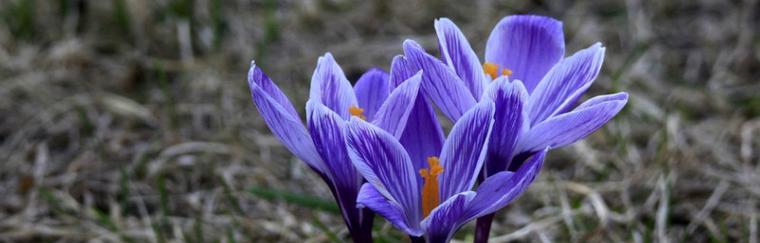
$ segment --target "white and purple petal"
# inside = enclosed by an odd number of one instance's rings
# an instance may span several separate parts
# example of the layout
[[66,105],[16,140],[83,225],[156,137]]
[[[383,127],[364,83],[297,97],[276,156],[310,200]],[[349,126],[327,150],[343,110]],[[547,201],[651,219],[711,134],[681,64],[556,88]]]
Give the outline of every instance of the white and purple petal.
[[328,170],[327,172],[338,192],[353,192],[354,198],[361,184],[362,179],[354,167],[349,157],[345,140],[345,130],[346,122],[337,114],[324,105],[316,101],[307,101],[308,122],[307,126],[317,151],[323,159]]
[[320,102],[338,114],[346,121],[350,117],[349,108],[358,104],[353,88],[340,67],[329,52],[318,59],[318,63],[311,80],[310,95],[309,99]]
[[[436,116],[432,106],[423,95],[418,95],[411,113],[407,120],[407,124],[401,136],[400,141],[406,150],[412,160],[415,171],[418,171],[423,168],[427,168],[427,157],[436,156],[440,155],[444,142],[444,136],[442,128]],[[422,177],[417,177],[419,183],[422,184]]]
[[447,18],[440,18],[434,23],[438,39],[440,51],[443,59],[450,68],[452,68],[465,84],[472,94],[474,98],[478,99],[485,89],[486,82],[482,68],[482,65],[465,36],[457,26],[452,21]]
[[539,123],[549,117],[570,110],[575,103],[586,91],[591,85],[599,73],[603,62],[605,49],[599,42],[590,47],[580,51],[569,57],[564,59],[552,68],[542,80],[531,94],[530,101],[530,112],[531,122],[535,124]]
[[489,139],[494,123],[494,103],[489,100],[484,100],[462,116],[453,127],[448,137],[445,142],[440,159],[443,171],[439,178],[440,187],[439,196],[442,201],[458,193],[470,190],[474,184],[479,173],[480,173],[488,146]]
[[513,71],[509,79],[517,79],[523,81],[528,91],[532,92],[542,78],[564,55],[565,48],[563,31],[561,22],[550,17],[527,15],[515,15],[503,18],[494,28],[487,41],[485,56],[486,62],[497,64],[501,68],[507,68]]
[[551,117],[544,121],[532,127],[519,142],[520,152],[532,152],[537,151],[545,147],[559,148],[573,143],[591,134],[609,121],[624,107],[627,102],[628,96],[625,92],[615,94],[598,96],[585,102],[570,112]]
[[368,120],[372,120],[375,118],[375,114],[386,99],[390,93],[391,90],[389,80],[389,74],[378,68],[372,68],[361,76],[354,86],[354,91],[357,99],[358,105],[360,108],[364,109],[364,114]]
[[432,243],[445,242],[449,242],[457,230],[463,225],[469,221],[464,217],[467,212],[468,205],[476,196],[474,191],[467,191],[453,195],[446,200],[431,211],[430,215],[423,220],[421,225],[425,232],[426,241]]
[[327,169],[324,163],[316,149],[308,132],[298,117],[293,115],[262,88],[257,85],[252,85],[251,89],[253,100],[262,117],[274,135],[294,154],[322,176],[325,177]]
[[411,40],[406,40],[403,45],[406,60],[405,64],[416,70],[424,70],[422,84],[423,91],[440,109],[450,120],[455,121],[459,119],[466,111],[476,104],[476,100],[462,81],[451,68],[447,67],[443,62],[425,52],[425,50],[415,42]]
[[[416,99],[405,128],[401,136],[400,141],[410,156],[416,171],[427,167],[427,158],[431,156],[436,156],[440,154],[444,140],[443,131],[432,106],[425,95],[418,95]],[[409,64],[409,61],[404,56],[398,56],[394,57],[391,67],[390,82],[393,87],[398,86],[420,71],[420,70]],[[422,184],[422,178],[418,177],[418,182]]]
[[391,67],[389,81],[392,89],[399,85],[403,82],[407,80],[420,71],[416,66],[411,64],[409,60],[402,55],[398,55],[393,58],[391,63]]
[[483,175],[486,177],[498,173],[507,169],[512,160],[517,144],[519,138],[527,131],[529,126],[528,117],[525,105],[528,99],[528,93],[520,80],[510,81],[503,76],[493,81],[484,95],[484,99],[487,98],[494,101],[495,105],[494,125],[485,161]]
[[256,66],[254,61],[252,61],[251,66],[249,70],[248,77],[249,88],[253,89],[253,86],[257,86],[260,88],[270,97],[283,108],[286,113],[287,114],[299,120],[299,117],[297,112],[292,104],[287,97],[279,88],[260,68]]
[[468,221],[475,218],[490,214],[502,208],[510,203],[524,192],[535,179],[540,171],[548,148],[545,148],[534,155],[515,172],[506,171],[500,172],[488,178],[477,187],[476,196],[469,202],[466,214],[464,218]]
[[307,101],[308,122],[307,126],[317,151],[323,159],[327,170],[325,173],[329,179],[328,183],[331,185],[334,196],[343,213],[342,214],[349,227],[359,227],[360,217],[358,210],[356,208],[356,199],[361,183],[363,179],[353,166],[348,155],[347,148],[345,141],[345,131],[346,121],[318,101]]
[[407,124],[407,121],[414,107],[414,102],[418,95],[421,82],[422,70],[420,70],[417,74],[411,77],[394,89],[387,99],[378,110],[376,118],[371,122],[374,124],[398,138],[400,138]]
[[405,213],[401,206],[385,197],[370,183],[365,183],[361,188],[358,196],[356,200],[358,207],[363,208],[365,207],[370,209],[376,213],[382,216],[398,229],[403,231],[408,234],[414,236],[421,236],[423,233],[418,224],[411,225],[407,223]]
[[420,187],[417,178],[418,176],[407,153],[394,136],[377,127],[358,118],[352,117],[348,124],[347,140],[350,157],[355,167],[364,177],[370,183],[385,197],[401,206],[406,216],[407,225],[413,226],[417,224],[421,218]]

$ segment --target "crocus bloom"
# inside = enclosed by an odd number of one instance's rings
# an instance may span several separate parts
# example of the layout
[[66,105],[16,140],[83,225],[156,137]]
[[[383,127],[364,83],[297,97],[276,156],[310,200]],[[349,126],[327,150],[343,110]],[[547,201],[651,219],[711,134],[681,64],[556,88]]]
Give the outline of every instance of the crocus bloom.
[[357,118],[351,118],[346,131],[350,157],[355,166],[367,181],[362,187],[357,200],[359,207],[366,207],[383,216],[397,228],[414,237],[423,237],[428,243],[448,242],[458,228],[472,219],[491,213],[505,206],[523,192],[539,172],[545,155],[545,150],[536,154],[515,172],[504,171],[496,174],[479,185],[476,191],[471,191],[484,161],[494,121],[495,106],[493,101],[507,85],[493,85],[488,97],[468,111],[457,121],[444,143],[440,154],[432,154],[428,155],[426,168],[419,169],[405,147],[395,136],[376,126]]
[[394,59],[393,66],[406,67],[408,73],[424,68],[422,90],[441,110],[451,121],[456,121],[467,111],[483,98],[490,82],[511,82],[511,91],[501,98],[495,100],[494,129],[486,154],[483,178],[495,175],[505,170],[513,171],[520,167],[527,157],[547,147],[558,148],[571,144],[589,135],[613,118],[626,104],[628,95],[624,92],[594,97],[576,106],[577,101],[587,90],[599,73],[603,60],[605,49],[601,44],[597,43],[568,57],[564,57],[565,48],[561,22],[551,18],[539,16],[518,15],[506,17],[497,24],[488,39],[485,51],[485,62],[481,62],[462,33],[452,21],[444,18],[435,22],[442,61],[426,53],[419,45],[412,41],[405,41],[404,47],[405,56]]
[[[629,96],[624,92],[594,97],[576,106],[577,101],[587,90],[597,76],[602,66],[605,50],[599,42],[564,59],[565,46],[561,22],[548,17],[524,15],[506,17],[499,22],[491,33],[486,45],[485,63],[482,65],[462,33],[452,21],[444,18],[434,22],[443,59],[454,75],[448,81],[465,87],[475,100],[479,99],[482,88],[491,80],[505,77],[522,82],[527,97],[508,99],[497,103],[496,122],[499,126],[494,134],[487,158],[485,175],[490,176],[503,170],[518,167],[521,161],[514,161],[515,165],[510,166],[513,157],[524,158],[526,154],[534,153],[546,147],[559,148],[573,143],[589,135],[613,118],[625,105]],[[505,140],[511,134],[519,134],[517,141]]]
[[571,144],[589,135],[613,118],[626,104],[628,95],[624,92],[594,97],[576,106],[577,101],[587,90],[599,73],[603,60],[605,49],[601,44],[597,43],[564,59],[564,39],[561,22],[551,18],[539,16],[518,15],[506,17],[497,24],[487,41],[485,63],[481,63],[464,36],[454,23],[445,18],[437,20],[435,24],[443,62],[424,52],[422,48],[412,41],[404,42],[405,62],[399,65],[413,66],[426,71],[423,77],[423,90],[441,109],[447,117],[454,121],[483,97],[484,92],[492,80],[507,79],[516,84],[516,91],[496,102],[495,128],[486,157],[485,175],[489,176],[507,169],[519,167],[520,160],[511,165],[515,156],[519,159],[548,147],[557,148]]
[[400,136],[416,100],[420,84],[420,74],[415,75],[392,89],[389,84],[388,74],[378,69],[371,70],[364,74],[353,88],[330,53],[319,59],[311,81],[310,96],[306,106],[307,118],[307,126],[303,125],[299,116],[292,104],[280,89],[253,63],[248,75],[248,80],[254,102],[263,118],[273,133],[292,153],[305,162],[326,182],[339,206],[350,233],[355,242],[371,242],[372,212],[356,207],[356,199],[363,179],[350,162],[344,137],[346,122],[349,117],[354,116],[370,121],[388,133]]

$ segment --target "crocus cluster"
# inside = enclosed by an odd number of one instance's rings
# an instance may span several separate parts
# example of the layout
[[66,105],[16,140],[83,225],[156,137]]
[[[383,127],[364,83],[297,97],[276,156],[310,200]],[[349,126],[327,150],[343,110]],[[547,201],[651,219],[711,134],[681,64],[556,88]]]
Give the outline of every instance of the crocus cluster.
[[[510,203],[526,190],[538,174],[549,149],[563,147],[588,136],[615,116],[627,102],[627,93],[597,96],[577,104],[600,71],[605,49],[599,42],[566,58],[561,22],[548,17],[519,15],[506,17],[497,24],[487,41],[484,62],[480,61],[463,34],[453,22],[444,18],[435,21],[441,56],[437,58],[429,54],[413,40],[403,42],[404,54],[392,59],[390,74],[378,69],[370,69],[352,86],[333,57],[328,53],[319,59],[312,77],[305,126],[292,104],[277,86],[254,63],[249,71],[248,80],[254,102],[264,120],[278,139],[326,182],[339,206],[351,236],[355,242],[371,242],[373,214],[378,213],[417,242],[448,242],[459,228],[477,218],[475,242],[486,242],[493,213]],[[445,137],[433,105],[455,125]]]

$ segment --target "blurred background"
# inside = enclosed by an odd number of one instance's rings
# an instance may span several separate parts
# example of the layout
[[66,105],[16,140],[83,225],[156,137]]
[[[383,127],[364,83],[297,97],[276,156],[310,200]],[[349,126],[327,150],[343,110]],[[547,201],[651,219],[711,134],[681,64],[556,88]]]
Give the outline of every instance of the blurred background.
[[[411,37],[437,56],[433,19],[447,16],[459,25],[481,58],[490,29],[505,15],[526,13],[548,15],[563,21],[568,55],[599,41],[607,47],[605,65],[587,96],[623,91],[632,95],[626,109],[611,122],[583,142],[552,152],[539,179],[524,196],[498,214],[491,235],[495,242],[759,242],[760,197],[760,7],[757,0],[571,1],[425,1],[421,0],[357,1],[333,0],[278,1],[208,0],[0,0],[0,242],[344,242],[348,236],[326,185],[302,163],[293,157],[271,134],[251,102],[245,76],[252,59],[275,80],[302,112],[317,57],[331,51],[353,83],[369,67],[389,68],[391,57],[402,53],[401,41]],[[375,232],[377,242],[407,241],[405,236],[378,217]],[[455,235],[458,242],[472,239],[472,223]]]

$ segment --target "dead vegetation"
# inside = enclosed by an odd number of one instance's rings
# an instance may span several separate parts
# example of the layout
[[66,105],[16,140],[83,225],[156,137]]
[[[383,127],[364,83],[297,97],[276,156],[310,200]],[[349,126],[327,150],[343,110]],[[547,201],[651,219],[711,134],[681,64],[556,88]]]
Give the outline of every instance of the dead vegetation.
[[[433,18],[449,16],[469,37],[479,54],[492,27],[504,14],[531,13],[553,16],[564,21],[568,54],[598,41],[608,46],[605,67],[589,93],[598,94],[625,89],[632,95],[629,105],[614,121],[584,141],[551,154],[538,182],[519,200],[497,216],[491,242],[758,242],[758,217],[760,213],[760,56],[760,6],[757,0],[717,1],[703,0],[627,1],[474,1],[469,5],[456,1],[372,1],[310,0],[306,1],[136,0],[89,1],[85,0],[0,0],[0,195],[0,242],[341,242],[347,234],[324,185],[302,162],[295,160],[270,133],[250,101],[244,75],[252,58],[271,75],[300,108],[307,97],[308,81],[318,56],[331,51],[353,81],[372,65],[387,68],[392,57],[401,52],[401,41],[410,37],[436,53]],[[378,218],[376,232],[377,242],[397,242],[405,237]],[[472,238],[471,224],[456,235],[461,242]]]

